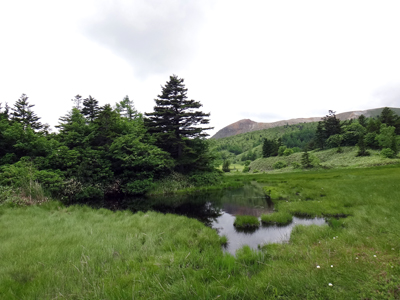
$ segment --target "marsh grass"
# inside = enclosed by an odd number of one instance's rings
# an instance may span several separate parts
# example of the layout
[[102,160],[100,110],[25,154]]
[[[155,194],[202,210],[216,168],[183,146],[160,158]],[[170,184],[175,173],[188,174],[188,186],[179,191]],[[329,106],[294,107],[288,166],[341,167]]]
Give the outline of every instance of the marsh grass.
[[[285,191],[287,186],[286,199],[273,200],[279,212],[294,212],[312,215],[347,214],[346,218],[331,218],[326,226],[295,226],[288,243],[262,245],[258,251],[245,247],[237,251],[236,257],[222,252],[221,244],[224,240],[214,231],[195,220],[180,216],[150,212],[133,214],[125,211],[114,213],[104,209],[96,210],[85,207],[65,207],[54,201],[40,206],[18,207],[0,206],[0,296],[5,299],[261,299],[399,299],[400,280],[400,166],[395,165],[361,169],[322,170],[292,173],[226,176],[230,183],[256,180]],[[324,191],[324,197],[316,194],[307,201],[295,193],[305,184],[309,184],[303,192],[309,190]]]
[[257,228],[260,226],[260,222],[257,217],[253,216],[245,215],[238,215],[236,217],[233,225],[237,228]]
[[290,213],[286,212],[275,212],[271,214],[265,214],[261,215],[261,222],[266,225],[275,225],[273,224],[280,225],[286,225],[291,223],[293,219],[292,215]]

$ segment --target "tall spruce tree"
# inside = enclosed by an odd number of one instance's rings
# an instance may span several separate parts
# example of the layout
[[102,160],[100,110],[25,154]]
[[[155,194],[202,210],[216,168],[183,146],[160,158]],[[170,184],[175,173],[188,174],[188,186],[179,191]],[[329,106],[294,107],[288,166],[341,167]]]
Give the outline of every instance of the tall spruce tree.
[[83,107],[81,111],[84,116],[91,122],[95,119],[100,109],[98,105],[98,101],[96,99],[89,95],[89,97],[83,100]]
[[202,164],[207,164],[210,157],[206,154],[209,150],[203,138],[209,135],[205,131],[213,127],[205,128],[198,125],[209,124],[209,114],[197,110],[203,105],[199,102],[194,100],[188,100],[187,95],[187,90],[184,84],[184,79],[178,77],[174,74],[162,88],[162,92],[155,101],[156,105],[153,113],[146,113],[145,125],[150,133],[156,136],[157,140],[156,144],[165,151],[170,153],[172,157],[176,160],[178,171],[185,172],[191,171]]
[[12,121],[17,122],[22,124],[24,131],[29,125],[32,129],[36,130],[40,130],[43,126],[39,121],[40,117],[36,117],[38,116],[32,111],[32,107],[36,106],[28,103],[28,97],[24,94],[23,93],[19,99],[18,99],[14,105],[14,108],[12,108],[13,113],[12,111],[11,117]]

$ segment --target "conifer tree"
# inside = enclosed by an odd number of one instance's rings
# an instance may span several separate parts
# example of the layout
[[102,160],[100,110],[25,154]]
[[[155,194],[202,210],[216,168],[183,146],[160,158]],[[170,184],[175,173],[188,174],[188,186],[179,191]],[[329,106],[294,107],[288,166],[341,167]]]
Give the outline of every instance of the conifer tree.
[[149,118],[144,119],[147,129],[157,138],[157,145],[165,151],[169,152],[177,162],[178,171],[185,172],[204,164],[208,164],[210,157],[206,154],[209,150],[203,138],[209,135],[204,132],[212,127],[205,128],[198,125],[209,124],[209,114],[197,110],[203,105],[199,102],[194,100],[188,100],[187,95],[187,90],[184,84],[184,79],[179,78],[174,74],[167,83],[162,88],[162,92],[155,101],[156,105],[153,112],[144,114]]
[[96,99],[89,95],[89,97],[83,100],[83,107],[81,111],[84,116],[91,122],[93,122],[97,115],[100,109],[98,105],[98,101]]
[[303,168],[311,168],[312,166],[310,156],[308,152],[308,150],[309,149],[305,148],[301,158],[301,164]]
[[130,119],[128,120],[132,120],[134,119],[139,115],[136,109],[135,109],[133,100],[130,100],[128,96],[129,95],[125,96],[123,100],[117,103],[116,104],[116,110],[121,116],[122,117]]
[[78,94],[74,97],[75,98],[70,100],[73,101],[75,105],[74,104],[74,108],[78,109],[79,111],[81,108],[81,104],[83,100],[82,101],[82,96]]
[[12,118],[11,116],[12,121],[17,122],[22,124],[24,131],[29,125],[32,129],[39,130],[43,127],[41,123],[39,121],[40,117],[36,117],[38,116],[33,112],[31,108],[35,106],[34,105],[30,105],[28,101],[28,97],[24,94],[23,93],[19,99],[18,99],[14,105],[14,108],[12,108]]

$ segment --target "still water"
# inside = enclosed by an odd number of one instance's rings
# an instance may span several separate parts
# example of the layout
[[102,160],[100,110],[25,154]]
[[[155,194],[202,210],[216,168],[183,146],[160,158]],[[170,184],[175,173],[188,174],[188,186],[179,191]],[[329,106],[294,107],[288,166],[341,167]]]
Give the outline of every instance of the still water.
[[172,213],[198,219],[206,225],[216,230],[220,236],[225,235],[228,239],[228,244],[223,250],[235,255],[236,250],[240,248],[244,245],[248,245],[252,248],[257,249],[258,245],[269,243],[281,243],[289,240],[293,227],[299,224],[306,225],[316,224],[317,225],[322,225],[326,223],[323,218],[303,219],[294,217],[293,222],[286,226],[266,226],[260,225],[260,227],[251,231],[247,230],[245,231],[236,229],[233,225],[236,216],[241,215],[252,215],[259,218],[262,214],[272,213],[274,208],[273,202],[265,195],[261,184],[255,182],[251,182],[240,188],[198,193],[189,195],[174,195],[151,197],[144,199],[138,199],[126,204],[128,209],[135,211],[139,210],[144,211],[151,209],[165,213]]

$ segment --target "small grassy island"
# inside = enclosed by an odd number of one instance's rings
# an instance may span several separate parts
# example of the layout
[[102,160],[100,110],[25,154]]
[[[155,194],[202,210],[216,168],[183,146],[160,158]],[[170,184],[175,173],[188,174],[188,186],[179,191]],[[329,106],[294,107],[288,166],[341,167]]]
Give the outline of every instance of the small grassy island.
[[261,220],[263,224],[268,225],[275,225],[273,224],[280,225],[286,225],[292,222],[292,218],[293,219],[291,214],[287,212],[274,212],[276,213],[268,214],[264,214],[261,216]]
[[253,216],[245,215],[240,215],[235,217],[234,226],[237,228],[245,229],[248,228],[257,228],[260,226],[260,222],[257,217]]

